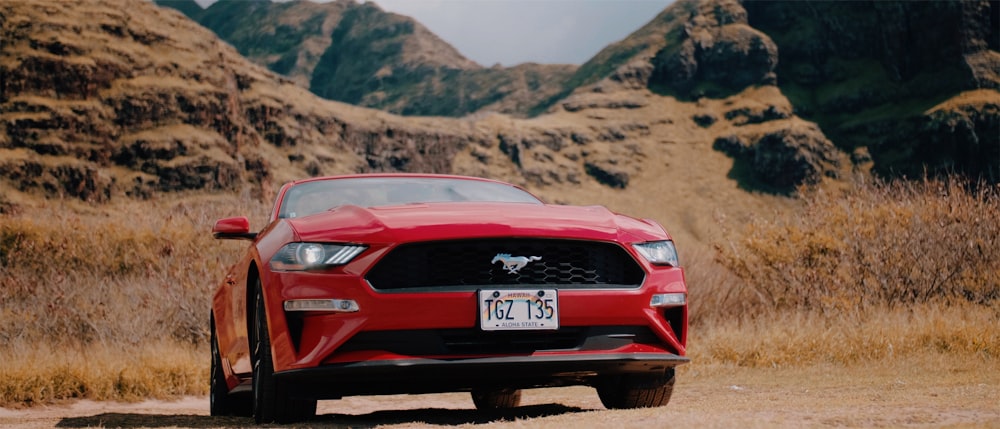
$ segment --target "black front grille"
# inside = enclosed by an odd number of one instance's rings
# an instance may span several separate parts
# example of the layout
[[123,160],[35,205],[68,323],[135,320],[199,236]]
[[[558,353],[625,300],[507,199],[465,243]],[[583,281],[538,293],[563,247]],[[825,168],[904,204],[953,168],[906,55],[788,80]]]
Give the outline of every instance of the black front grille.
[[[595,287],[630,288],[639,286],[644,278],[644,271],[625,250],[616,244],[601,242],[543,239],[492,239],[418,243],[401,245],[386,256],[368,273],[367,279],[374,288],[380,290],[393,290],[423,288],[473,289],[480,286],[523,285],[557,285],[561,288],[591,288]],[[504,268],[505,257],[508,261],[532,259],[517,270]]]

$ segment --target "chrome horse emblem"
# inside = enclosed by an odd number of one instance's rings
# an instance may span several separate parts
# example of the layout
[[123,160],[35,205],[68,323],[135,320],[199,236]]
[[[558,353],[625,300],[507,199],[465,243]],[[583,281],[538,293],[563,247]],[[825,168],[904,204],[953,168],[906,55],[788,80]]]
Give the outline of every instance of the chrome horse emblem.
[[540,256],[519,256],[513,257],[509,254],[500,253],[495,256],[490,264],[494,264],[499,261],[502,262],[504,270],[511,274],[515,274],[529,263],[533,261],[538,261],[542,259]]

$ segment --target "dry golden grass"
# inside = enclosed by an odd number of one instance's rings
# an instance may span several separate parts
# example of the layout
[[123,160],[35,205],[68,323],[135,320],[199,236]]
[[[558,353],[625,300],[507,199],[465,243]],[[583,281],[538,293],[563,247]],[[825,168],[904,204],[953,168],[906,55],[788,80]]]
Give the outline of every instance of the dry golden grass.
[[[866,184],[836,192],[804,193],[802,209],[788,208],[770,219],[757,218],[743,230],[729,232],[730,243],[716,251],[704,246],[691,246],[683,256],[690,286],[692,331],[689,347],[694,369],[707,367],[798,368],[820,365],[863,366],[878,362],[907,362],[915,356],[944,355],[995,363],[1000,353],[1000,333],[995,328],[999,318],[997,258],[1000,222],[997,194],[984,188],[973,191],[961,182],[930,182],[914,184]],[[216,218],[249,214],[254,229],[263,226],[269,206],[245,195],[176,195],[143,202],[121,201],[100,207],[73,201],[0,200],[0,286],[0,406],[25,406],[77,398],[127,400],[205,393],[208,384],[207,322],[210,297],[222,270],[247,243],[212,240],[209,231]]]
[[959,179],[944,179],[919,182],[860,182],[847,189],[832,191],[808,191],[803,194],[803,211],[768,218],[757,217],[741,231],[730,234],[729,244],[718,246],[719,260],[742,281],[714,293],[728,295],[729,302],[718,308],[727,314],[740,316],[787,309],[801,309],[820,312],[833,318],[860,316],[876,310],[932,302],[969,302],[987,305],[996,303],[1000,293],[1000,212],[1000,190],[984,184],[974,185]]
[[199,343],[208,337],[205,326],[209,299],[218,276],[238,249],[235,244],[213,240],[209,232],[216,218],[230,215],[258,213],[258,227],[263,217],[257,203],[252,209],[234,197],[220,199],[196,198],[124,203],[98,208],[71,201],[46,201],[35,207],[23,208],[21,215],[4,217],[0,229],[0,340],[13,340],[114,344],[118,343],[139,344],[150,338],[164,338]]
[[0,369],[0,407],[15,407],[30,406],[72,399],[135,401],[151,398],[165,399],[188,395],[207,395],[207,369],[204,362],[208,352],[207,348],[167,339],[149,342],[138,345],[106,343],[85,345],[81,344],[66,344],[54,345],[47,342],[32,342],[18,341],[6,343],[0,357],[5,363]]
[[833,318],[819,313],[800,310],[768,313],[725,321],[717,320],[709,326],[699,326],[693,329],[689,345],[692,361],[752,367],[784,367],[823,364],[850,366],[924,354],[943,354],[975,357],[995,361],[1000,358],[1000,331],[995,328],[1000,315],[1000,305],[963,304],[959,305],[929,304],[915,304],[904,308],[878,309],[866,314]]
[[210,298],[219,274],[241,249],[237,243],[212,240],[210,230],[216,218],[248,214],[259,228],[266,217],[265,206],[245,196],[182,196],[143,202],[122,202],[98,207],[75,201],[37,201],[29,205],[15,205],[14,214],[0,215],[0,344],[0,362],[0,406],[30,405],[72,398],[129,400],[203,393],[207,392],[207,323]]

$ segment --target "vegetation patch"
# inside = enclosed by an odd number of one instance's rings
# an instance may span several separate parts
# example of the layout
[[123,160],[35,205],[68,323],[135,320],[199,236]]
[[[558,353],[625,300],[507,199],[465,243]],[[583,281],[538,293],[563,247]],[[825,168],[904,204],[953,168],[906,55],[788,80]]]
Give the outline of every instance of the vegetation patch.
[[758,217],[741,232],[734,232],[728,244],[718,246],[719,261],[741,280],[726,306],[741,316],[763,311],[806,310],[832,315],[869,312],[882,307],[895,307],[934,302],[995,305],[1000,295],[1000,267],[996,263],[1000,255],[1000,197],[996,189],[984,184],[976,185],[954,178],[919,182],[864,182],[842,191],[813,191],[804,193],[804,211],[788,216]]
[[207,369],[202,363],[208,352],[190,344],[161,341],[130,348],[107,344],[99,346],[75,347],[56,347],[46,344],[19,342],[7,343],[0,354],[5,363],[0,369],[0,407],[22,407],[75,399],[137,401],[151,398],[166,399],[186,395],[206,395],[208,390]]
[[[958,356],[993,362],[1000,356],[1000,334],[994,328],[999,313],[1000,270],[994,262],[1000,255],[1000,200],[995,189],[954,180],[899,183],[861,182],[848,189],[801,192],[803,208],[783,215],[756,218],[741,229],[730,229],[727,244],[683,255],[691,290],[691,338],[688,351],[695,362],[750,367],[790,367],[823,364],[856,365],[930,355]],[[0,353],[0,406],[15,407],[49,403],[70,399],[132,400],[206,394],[208,382],[207,312],[216,281],[243,243],[211,240],[210,227],[217,218],[249,213],[254,228],[262,227],[267,207],[247,196],[180,196],[167,199],[112,204],[106,211],[77,201],[49,201],[0,217],[0,339],[6,346]]]

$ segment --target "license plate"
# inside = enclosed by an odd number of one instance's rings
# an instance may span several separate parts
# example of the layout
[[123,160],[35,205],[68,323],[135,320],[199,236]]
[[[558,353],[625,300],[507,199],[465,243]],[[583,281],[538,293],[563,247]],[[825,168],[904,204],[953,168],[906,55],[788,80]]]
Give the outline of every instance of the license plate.
[[501,290],[488,289],[478,291],[480,322],[480,328],[485,331],[516,330],[554,330],[559,328],[558,302],[557,289],[535,289]]

